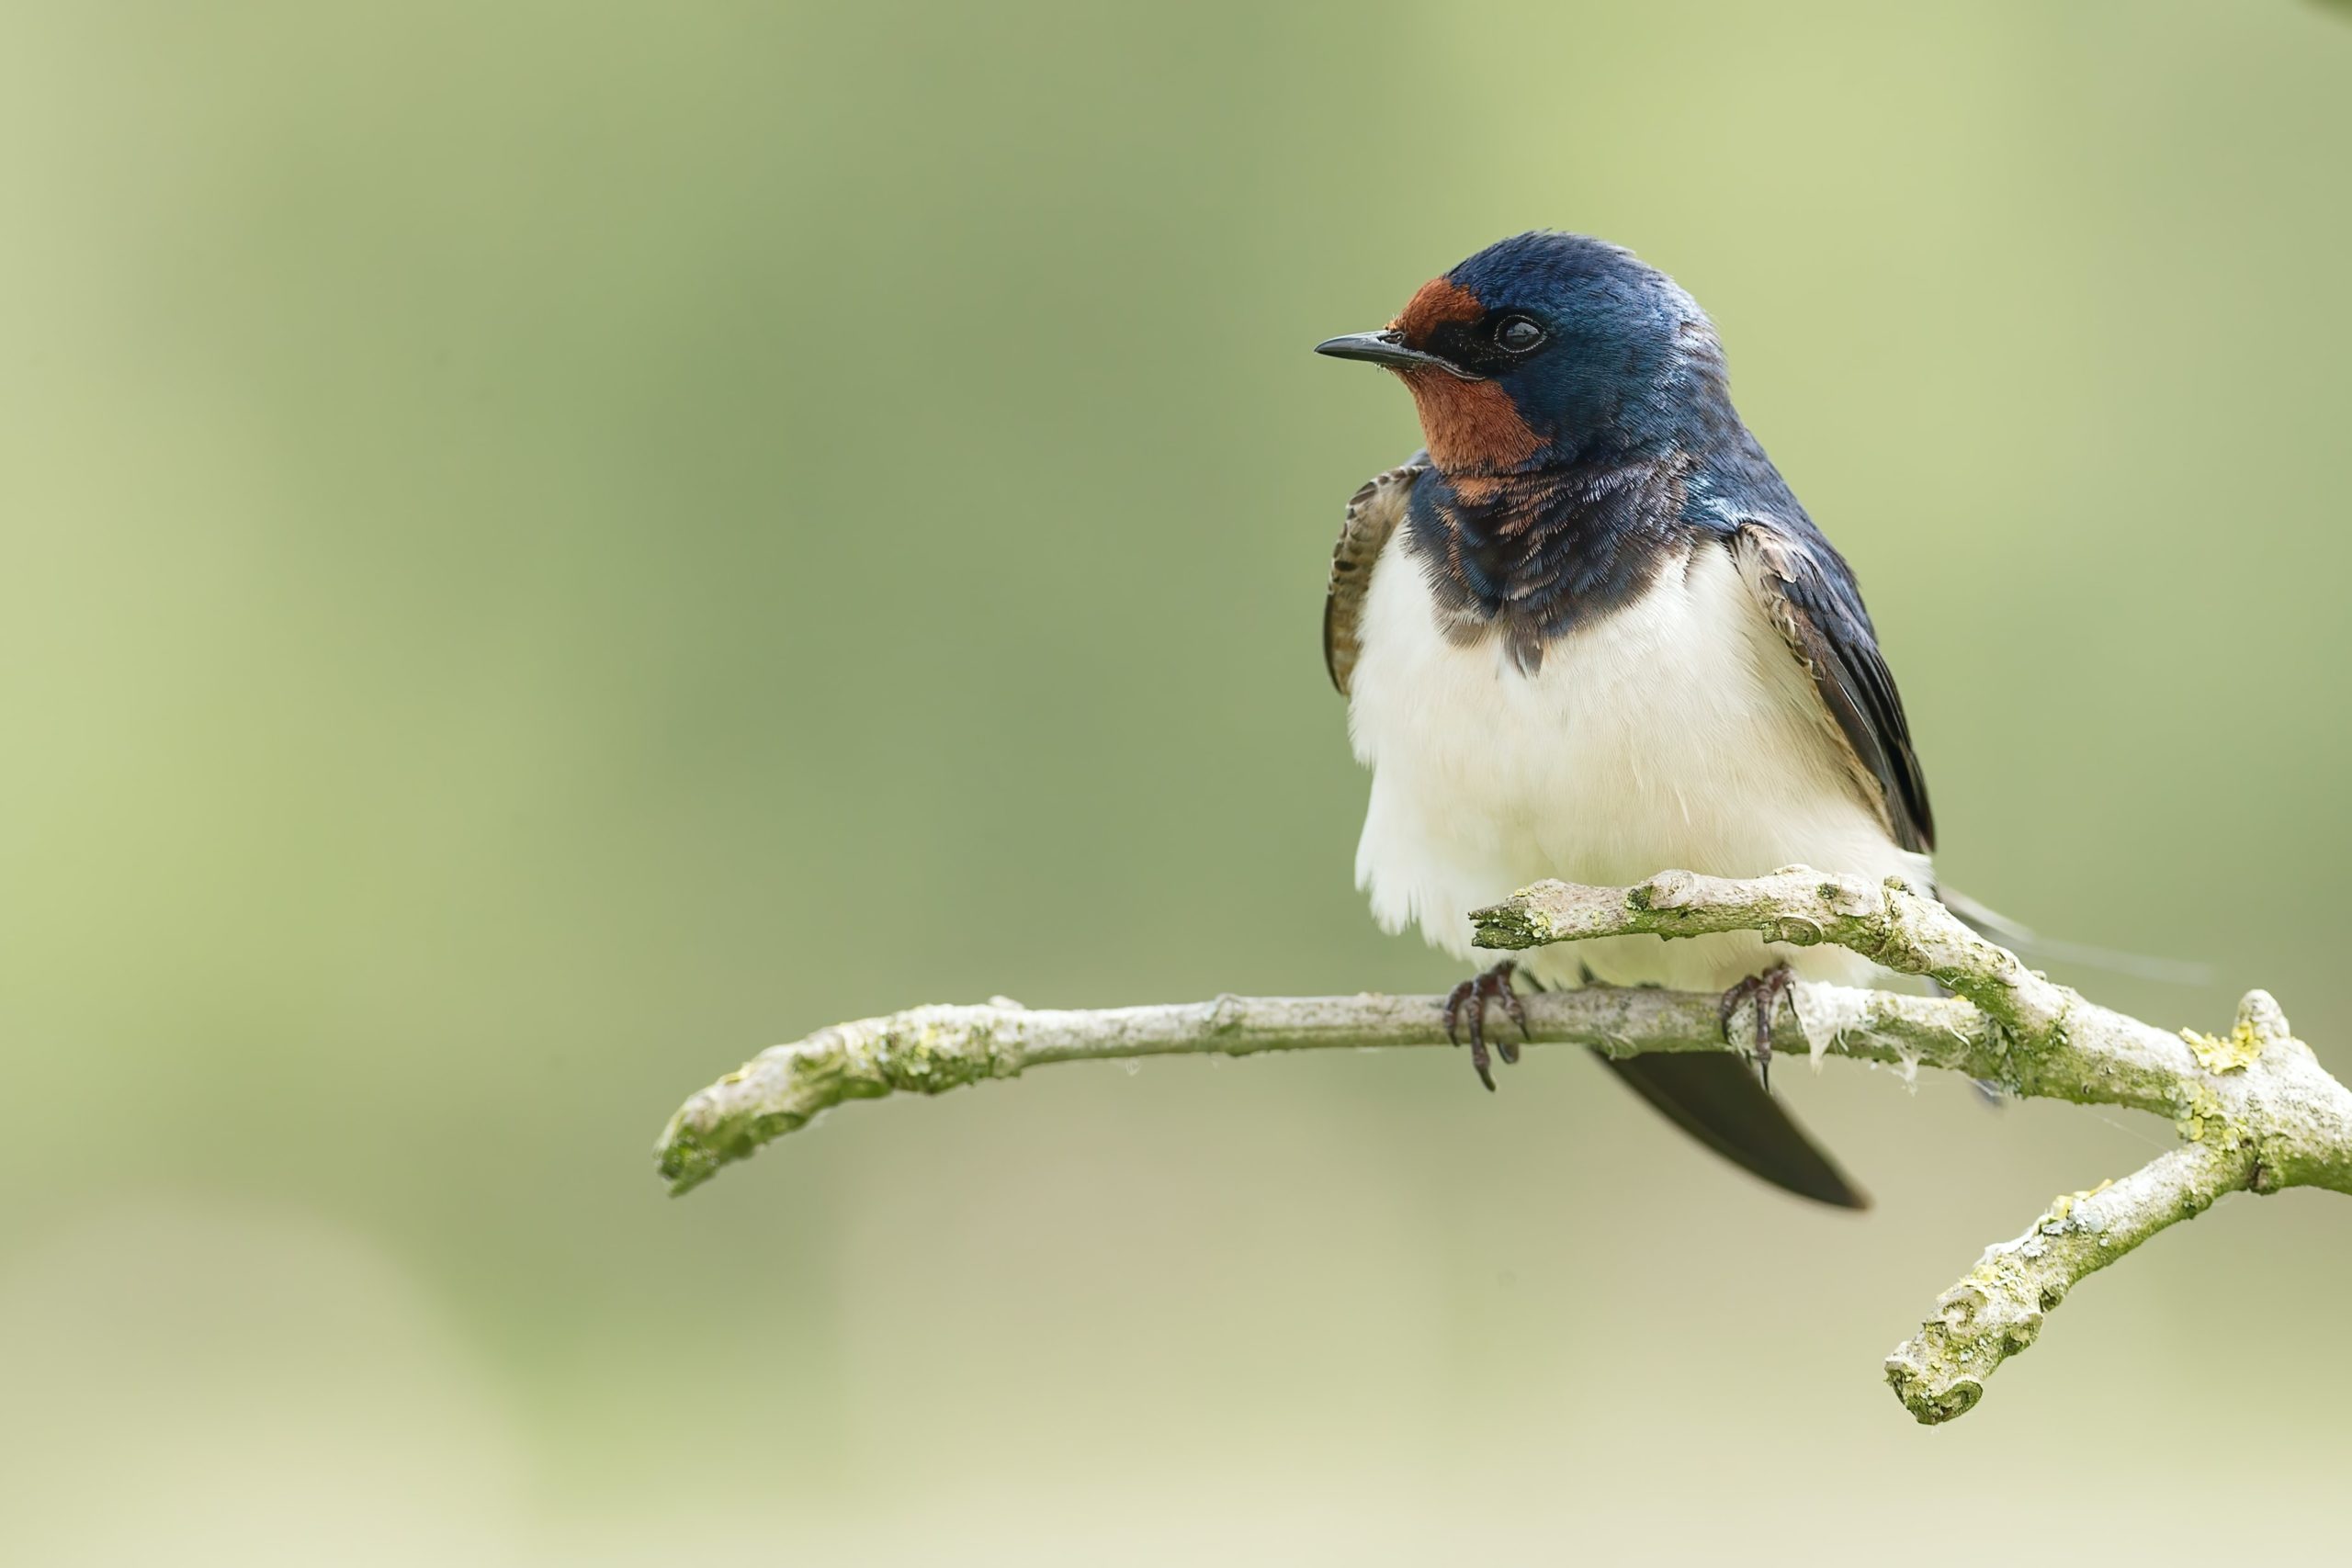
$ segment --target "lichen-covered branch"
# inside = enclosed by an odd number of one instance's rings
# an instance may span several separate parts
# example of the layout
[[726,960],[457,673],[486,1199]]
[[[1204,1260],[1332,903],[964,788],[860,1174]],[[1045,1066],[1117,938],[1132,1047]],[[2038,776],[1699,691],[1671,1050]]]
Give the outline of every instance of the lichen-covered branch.
[[[1365,995],[1306,998],[1220,997],[1214,1001],[1084,1010],[1031,1010],[1002,997],[979,1005],[934,1005],[828,1027],[800,1041],[773,1047],[693,1097],[673,1117],[657,1147],[660,1172],[676,1192],[688,1191],[724,1167],[842,1103],[906,1092],[934,1094],[1057,1062],[1189,1055],[1244,1055],[1273,1051],[1446,1045],[1439,997]],[[1799,1018],[1836,1020],[1838,1054],[1892,1064],[1927,1062],[1984,1076],[2000,1064],[1979,1014],[1957,1000],[1816,985],[1799,989]],[[1597,987],[1524,998],[1531,1036],[1536,1044],[1584,1044],[1616,1056],[1660,1051],[1725,1050],[1714,998],[1657,990]],[[1807,1049],[1815,1043],[1802,1022],[1782,1019],[1775,1036],[1783,1049]]]
[[2172,1150],[2120,1180],[2058,1198],[2021,1237],[1990,1247],[1969,1274],[1937,1302],[1939,1315],[1925,1322],[1918,1336],[1899,1345],[1884,1363],[1888,1380],[1907,1409],[1923,1423],[1936,1424],[1963,1414],[1982,1399],[1984,1379],[2007,1359],[2032,1345],[2046,1315],[2082,1278],[2115,1261],[2159,1231],[2205,1212],[2223,1193],[2248,1188],[2255,1164],[2251,1151],[2200,1143]]
[[1473,916],[1478,945],[1509,948],[1643,932],[1668,938],[1750,931],[1794,946],[1835,942],[1899,973],[1932,978],[1973,1005],[1990,1051],[1977,1044],[1925,1060],[1993,1080],[2019,1094],[2129,1106],[2170,1116],[2185,1144],[2125,1179],[2058,1200],[2022,1238],[1994,1247],[1939,1304],[1939,1314],[1887,1359],[1888,1379],[1905,1405],[1922,1423],[1939,1423],[1972,1409],[1996,1367],[2034,1342],[2045,1315],[2077,1281],[2231,1190],[2273,1191],[2301,1184],[2352,1192],[2352,1093],[2323,1070],[2266,992],[2250,992],[2227,1039],[2161,1029],[2098,1006],[2033,971],[1938,904],[1894,880],[1883,885],[1792,867],[1758,879],[1729,880],[1668,871],[1628,890],[1542,883]]
[[2122,1105],[2170,1114],[2179,1075],[2195,1066],[2180,1038],[2098,1008],[2027,967],[2012,953],[1977,934],[1940,905],[1897,885],[1885,886],[1798,867],[1754,879],[1730,880],[1670,870],[1628,890],[1541,883],[1471,917],[1478,946],[1511,950],[1604,936],[1649,934],[1668,939],[1751,931],[1792,946],[1829,943],[1848,948],[1894,972],[1931,978],[1975,1005],[1999,1043],[1992,1072],[1976,1072],[2020,1094]]
[[[1510,949],[1607,936],[1650,934],[1668,939],[1746,931],[1797,947],[1833,942],[1896,972],[1935,979],[1950,998],[1800,983],[1792,1019],[1775,1025],[1775,1047],[1955,1071],[2023,1095],[2147,1110],[2171,1118],[2183,1145],[2124,1179],[2057,1200],[2023,1236],[1992,1248],[1885,1365],[1903,1404],[1922,1422],[1943,1422],[1974,1406],[1992,1371],[2034,1341],[2045,1315],[2077,1281],[2228,1192],[2314,1186],[2352,1193],[2352,1093],[2323,1069],[2265,992],[2249,993],[2228,1036],[2166,1031],[2096,1005],[2041,975],[1900,881],[1882,886],[1797,867],[1742,881],[1668,871],[1630,889],[1541,884],[1473,917],[1479,946]],[[1030,1010],[1001,998],[972,1006],[933,1006],[835,1026],[765,1053],[686,1100],[656,1147],[661,1175],[680,1193],[840,1103],[906,1091],[931,1094],[1059,1061],[1445,1043],[1438,997],[1219,998],[1209,1002],[1088,1010]],[[1713,996],[1597,987],[1525,999],[1534,1043],[1580,1043],[1613,1055],[1727,1049]]]

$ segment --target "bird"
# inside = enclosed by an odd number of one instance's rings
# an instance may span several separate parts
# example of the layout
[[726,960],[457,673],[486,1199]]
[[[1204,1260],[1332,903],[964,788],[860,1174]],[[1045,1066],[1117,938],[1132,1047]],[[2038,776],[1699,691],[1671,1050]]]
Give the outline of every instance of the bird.
[[[1719,333],[1690,294],[1626,248],[1548,229],[1500,240],[1421,287],[1385,328],[1324,340],[1316,352],[1386,368],[1412,395],[1423,448],[1354,492],[1332,558],[1322,637],[1329,676],[1347,701],[1350,743],[1373,777],[1354,870],[1378,923],[1475,963],[1470,912],[1541,879],[1623,886],[1670,868],[1742,877],[1798,864],[1934,891],[1932,810],[1901,698],[1850,567],[1815,524],[1734,407]],[[1521,1054],[1492,1006],[1527,1032],[1515,979],[1542,988],[1602,984],[1720,992],[1725,1041],[1746,1010],[1754,1033],[1740,1050],[1601,1058],[1631,1089],[1703,1145],[1787,1191],[1833,1206],[1865,1208],[1869,1199],[1770,1090],[1770,1027],[1793,978],[1868,983],[1869,962],[1828,943],[1802,949],[1739,932],[1673,942],[1629,936],[1535,950],[1464,980],[1445,1000],[1443,1024],[1492,1090],[1490,1039],[1505,1065]]]

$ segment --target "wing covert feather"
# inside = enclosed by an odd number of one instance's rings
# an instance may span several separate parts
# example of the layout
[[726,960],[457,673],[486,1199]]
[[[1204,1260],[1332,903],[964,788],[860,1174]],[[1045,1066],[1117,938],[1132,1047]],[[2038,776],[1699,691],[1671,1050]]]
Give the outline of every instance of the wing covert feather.
[[1428,468],[1427,453],[1417,453],[1412,458],[1367,480],[1351,498],[1332,556],[1322,630],[1326,666],[1336,691],[1346,696],[1360,648],[1359,622],[1374,566],[1405,513],[1414,481]]
[[1934,826],[1923,772],[1916,754],[1899,692],[1882,653],[1849,568],[1824,540],[1760,518],[1743,519],[1731,545],[1741,572],[1797,658],[1812,676],[1823,703],[1850,748],[1861,775],[1874,782],[1890,830],[1904,849],[1925,854],[1933,848]]

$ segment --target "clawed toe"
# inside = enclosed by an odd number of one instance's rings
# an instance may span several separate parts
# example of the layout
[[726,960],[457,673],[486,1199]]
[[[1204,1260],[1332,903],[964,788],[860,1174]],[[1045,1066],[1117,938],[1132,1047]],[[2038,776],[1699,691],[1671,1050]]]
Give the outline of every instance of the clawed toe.
[[1749,1055],[1756,1064],[1764,1087],[1769,1090],[1772,1030],[1781,1002],[1794,982],[1793,973],[1786,964],[1779,964],[1758,975],[1744,978],[1724,991],[1719,1005],[1719,1020],[1726,1043],[1733,1043],[1732,1022],[1742,1006],[1753,1007],[1753,1044]]
[[[1523,1004],[1510,985],[1516,962],[1507,961],[1452,988],[1443,1008],[1443,1020],[1449,1039],[1457,1046],[1463,1043],[1461,1026],[1466,1021],[1472,1064],[1482,1084],[1491,1092],[1495,1088],[1485,1030],[1486,1009],[1490,1002],[1499,1001],[1523,1038],[1532,1039]],[[1497,1038],[1495,1046],[1506,1065],[1515,1065],[1520,1059],[1520,1043],[1506,1036]]]

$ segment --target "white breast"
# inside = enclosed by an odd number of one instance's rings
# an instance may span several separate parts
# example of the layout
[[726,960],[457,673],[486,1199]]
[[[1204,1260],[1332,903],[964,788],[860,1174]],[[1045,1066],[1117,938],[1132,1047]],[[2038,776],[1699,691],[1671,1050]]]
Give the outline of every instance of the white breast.
[[[1430,942],[1463,959],[1493,957],[1472,949],[1466,912],[1546,876],[1597,885],[1628,885],[1668,867],[1741,876],[1795,863],[1879,878],[1896,873],[1927,886],[1928,859],[1900,850],[1854,781],[1817,693],[1722,546],[1704,541],[1665,569],[1639,601],[1548,644],[1538,673],[1522,675],[1496,637],[1457,646],[1441,633],[1420,564],[1399,526],[1376,565],[1362,618],[1362,652],[1351,682],[1350,729],[1356,755],[1374,772],[1356,874],[1386,930],[1417,923]],[[1770,950],[1757,938],[1726,936],[1664,942],[1643,937],[1551,947],[1525,955],[1525,967],[1548,984],[1576,984],[1584,964],[1605,981],[1717,989],[1784,956],[1809,977],[1860,980],[1869,966],[1842,949]]]

